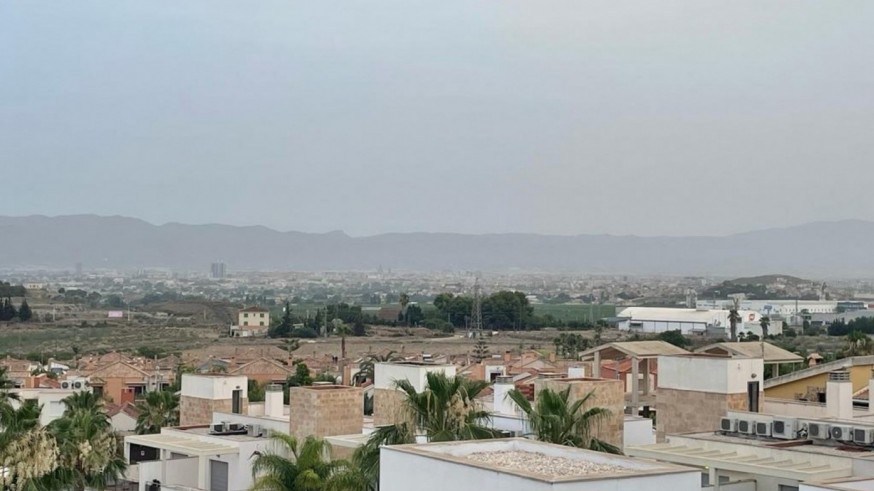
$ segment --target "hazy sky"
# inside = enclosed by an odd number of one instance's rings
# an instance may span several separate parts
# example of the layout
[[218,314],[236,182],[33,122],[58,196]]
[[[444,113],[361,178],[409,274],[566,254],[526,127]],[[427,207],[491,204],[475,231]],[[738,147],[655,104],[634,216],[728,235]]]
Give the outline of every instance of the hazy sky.
[[96,213],[135,216],[154,222],[261,224],[284,230],[325,231],[341,229],[354,235],[396,231],[418,231],[658,234],[719,234],[820,220],[874,217],[874,2],[866,1],[519,1],[209,1],[115,2],[4,0],[0,6],[0,213],[4,215]]

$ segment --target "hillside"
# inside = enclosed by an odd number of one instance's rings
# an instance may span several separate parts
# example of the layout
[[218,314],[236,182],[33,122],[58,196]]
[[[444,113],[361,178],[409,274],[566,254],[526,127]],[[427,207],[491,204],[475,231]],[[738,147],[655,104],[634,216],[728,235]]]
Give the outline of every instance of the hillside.
[[380,267],[408,270],[564,271],[590,273],[704,275],[741,276],[759,274],[764,271],[780,271],[787,275],[822,277],[870,277],[874,271],[874,257],[866,245],[874,242],[874,222],[852,221],[812,223],[795,227],[758,231],[722,237],[646,237],[598,235],[559,236],[524,234],[469,235],[445,233],[386,234],[366,237],[351,237],[342,233],[316,234],[277,231],[259,226],[152,224],[134,218],[79,215],[56,217],[0,217],[1,252],[0,267],[70,269],[79,261],[87,268],[161,268],[207,271],[211,261],[220,259],[227,263],[230,270],[372,270]]

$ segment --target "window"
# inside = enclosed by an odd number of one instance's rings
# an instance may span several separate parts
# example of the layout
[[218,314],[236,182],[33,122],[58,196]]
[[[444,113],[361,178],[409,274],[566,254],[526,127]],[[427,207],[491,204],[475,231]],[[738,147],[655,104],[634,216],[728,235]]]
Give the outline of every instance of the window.
[[262,320],[260,323],[260,326],[264,326],[265,324]]
[[249,314],[248,313],[244,313],[244,318],[248,318]]
[[797,486],[783,485],[778,485],[778,491],[798,491],[799,487]]
[[242,403],[241,399],[242,391],[241,389],[234,389],[232,392],[232,413],[237,414],[242,414]]
[[243,325],[246,326],[250,325],[249,324],[248,321],[244,321]]
[[263,314],[262,312],[260,315],[261,318],[264,318],[265,316],[264,312]]

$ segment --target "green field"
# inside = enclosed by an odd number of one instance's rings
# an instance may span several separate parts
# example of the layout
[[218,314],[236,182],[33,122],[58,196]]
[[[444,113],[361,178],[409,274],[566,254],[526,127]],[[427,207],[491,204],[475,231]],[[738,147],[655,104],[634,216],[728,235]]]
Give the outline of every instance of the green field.
[[535,304],[533,306],[535,315],[542,316],[549,314],[561,321],[595,321],[602,318],[615,316],[616,310],[615,306],[609,305],[593,305],[571,304]]

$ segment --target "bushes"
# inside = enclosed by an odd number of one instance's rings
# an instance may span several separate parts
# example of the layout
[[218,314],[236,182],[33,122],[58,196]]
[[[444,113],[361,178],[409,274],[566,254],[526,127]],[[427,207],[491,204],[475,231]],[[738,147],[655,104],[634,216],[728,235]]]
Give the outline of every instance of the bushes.
[[290,337],[295,338],[305,338],[310,339],[318,337],[318,333],[314,330],[310,328],[303,327],[299,327],[293,329],[290,334]]

